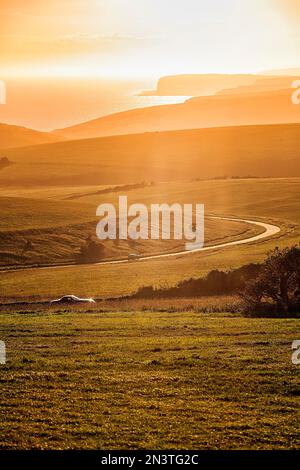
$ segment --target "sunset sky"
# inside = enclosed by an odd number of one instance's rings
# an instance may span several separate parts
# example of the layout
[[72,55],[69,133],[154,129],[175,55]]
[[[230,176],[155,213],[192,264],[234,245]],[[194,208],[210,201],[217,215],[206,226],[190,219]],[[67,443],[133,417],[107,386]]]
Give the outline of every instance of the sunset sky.
[[0,69],[2,76],[78,76],[123,78],[158,77],[165,74],[199,72],[243,72],[299,66],[300,46],[300,0],[89,0],[1,0],[0,9],[1,38],[0,43],[1,64]]
[[158,103],[136,97],[136,92],[144,89],[155,88],[157,80],[164,75],[188,73],[252,73],[278,69],[299,68],[300,46],[300,0],[84,0],[0,0],[0,80],[6,81],[7,93],[7,104],[0,107],[0,121],[46,130],[61,127],[134,107],[150,106]]

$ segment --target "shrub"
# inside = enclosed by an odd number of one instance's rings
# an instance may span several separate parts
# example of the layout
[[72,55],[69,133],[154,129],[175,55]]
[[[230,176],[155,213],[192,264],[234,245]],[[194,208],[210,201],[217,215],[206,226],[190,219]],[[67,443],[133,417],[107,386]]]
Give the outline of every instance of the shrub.
[[90,238],[88,238],[85,243],[81,246],[79,253],[76,256],[76,261],[83,263],[96,262],[102,259],[104,254],[104,245],[101,243],[95,241]]
[[241,291],[240,295],[243,301],[245,310],[249,312],[260,313],[264,310],[268,312],[280,313],[286,315],[300,310],[300,250],[299,246],[292,246],[294,247],[282,249],[277,248],[270,252],[266,260],[262,265],[258,276],[246,282],[245,288]]

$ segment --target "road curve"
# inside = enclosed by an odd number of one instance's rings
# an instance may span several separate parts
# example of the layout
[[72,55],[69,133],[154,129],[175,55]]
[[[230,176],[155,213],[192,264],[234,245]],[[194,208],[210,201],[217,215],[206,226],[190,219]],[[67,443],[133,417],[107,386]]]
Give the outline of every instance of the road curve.
[[[206,247],[198,248],[190,251],[186,250],[182,251],[153,255],[141,256],[135,261],[139,261],[172,257],[188,255],[193,254],[197,252],[203,252],[216,249],[245,244],[258,241],[278,234],[282,230],[278,226],[261,222],[246,219],[242,219],[230,217],[213,216],[209,216],[208,219],[223,220],[241,222],[250,224],[255,225],[261,227],[265,229],[265,231],[257,235],[243,239],[210,246]],[[133,262],[132,260],[122,259],[123,260],[105,261],[97,263],[93,263],[93,265],[104,265],[111,264],[109,265],[117,264]]]
[[[95,266],[102,265],[112,265],[130,263],[138,261],[157,259],[190,255],[199,252],[203,252],[211,250],[223,248],[255,242],[268,238],[277,234],[281,231],[280,227],[270,224],[246,219],[242,219],[234,217],[208,216],[207,218],[211,219],[233,221],[245,223],[258,226],[264,228],[264,232],[254,236],[243,239],[233,241],[215,245],[194,249],[190,251],[186,250],[174,252],[152,255],[141,256],[135,260],[123,259],[99,262],[97,263],[90,263],[83,265],[86,266],[91,265]],[[66,265],[44,266],[36,266],[20,268],[17,270],[32,269],[56,269],[70,267],[77,267],[82,265],[74,264],[64,264]]]

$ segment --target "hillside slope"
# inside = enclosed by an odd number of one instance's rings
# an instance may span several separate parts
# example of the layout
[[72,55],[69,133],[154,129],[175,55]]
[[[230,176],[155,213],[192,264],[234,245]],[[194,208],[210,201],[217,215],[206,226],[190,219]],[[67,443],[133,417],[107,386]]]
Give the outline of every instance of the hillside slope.
[[12,148],[28,146],[36,145],[54,142],[64,140],[63,136],[58,136],[52,133],[42,132],[37,131],[23,127],[13,125],[5,124],[0,123],[0,149]]
[[75,126],[55,131],[55,133],[69,139],[82,139],[113,135],[119,135],[148,132],[157,132],[169,130],[193,129],[230,126],[296,123],[300,123],[300,107],[292,104],[292,89],[276,90],[265,92],[257,92],[255,86],[250,93],[244,93],[220,94],[213,96],[193,98],[182,104],[157,106],[132,110],[107,116]]
[[176,179],[211,178],[225,176],[244,176],[248,175],[260,177],[273,176],[300,176],[300,124],[282,125],[231,127],[151,133],[63,142],[51,144],[8,150],[7,157],[15,163],[0,172],[0,184],[4,186],[57,185],[90,185],[135,183],[142,180],[151,181],[168,181]]

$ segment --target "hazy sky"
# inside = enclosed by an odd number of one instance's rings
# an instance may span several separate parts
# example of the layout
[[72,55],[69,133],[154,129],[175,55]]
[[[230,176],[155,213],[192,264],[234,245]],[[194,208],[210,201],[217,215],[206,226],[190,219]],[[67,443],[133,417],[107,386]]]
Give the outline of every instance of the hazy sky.
[[300,48],[300,0],[109,0],[0,0],[0,75],[56,76],[133,77],[158,77],[165,74],[197,72],[242,72],[299,66]]
[[7,104],[0,107],[0,121],[42,129],[61,127],[133,107],[152,105],[152,100],[146,102],[134,96],[134,92],[147,88],[154,88],[158,78],[166,74],[219,72],[223,73],[244,72],[255,72],[300,66],[300,0],[0,0],[0,80],[5,80],[7,87]]

